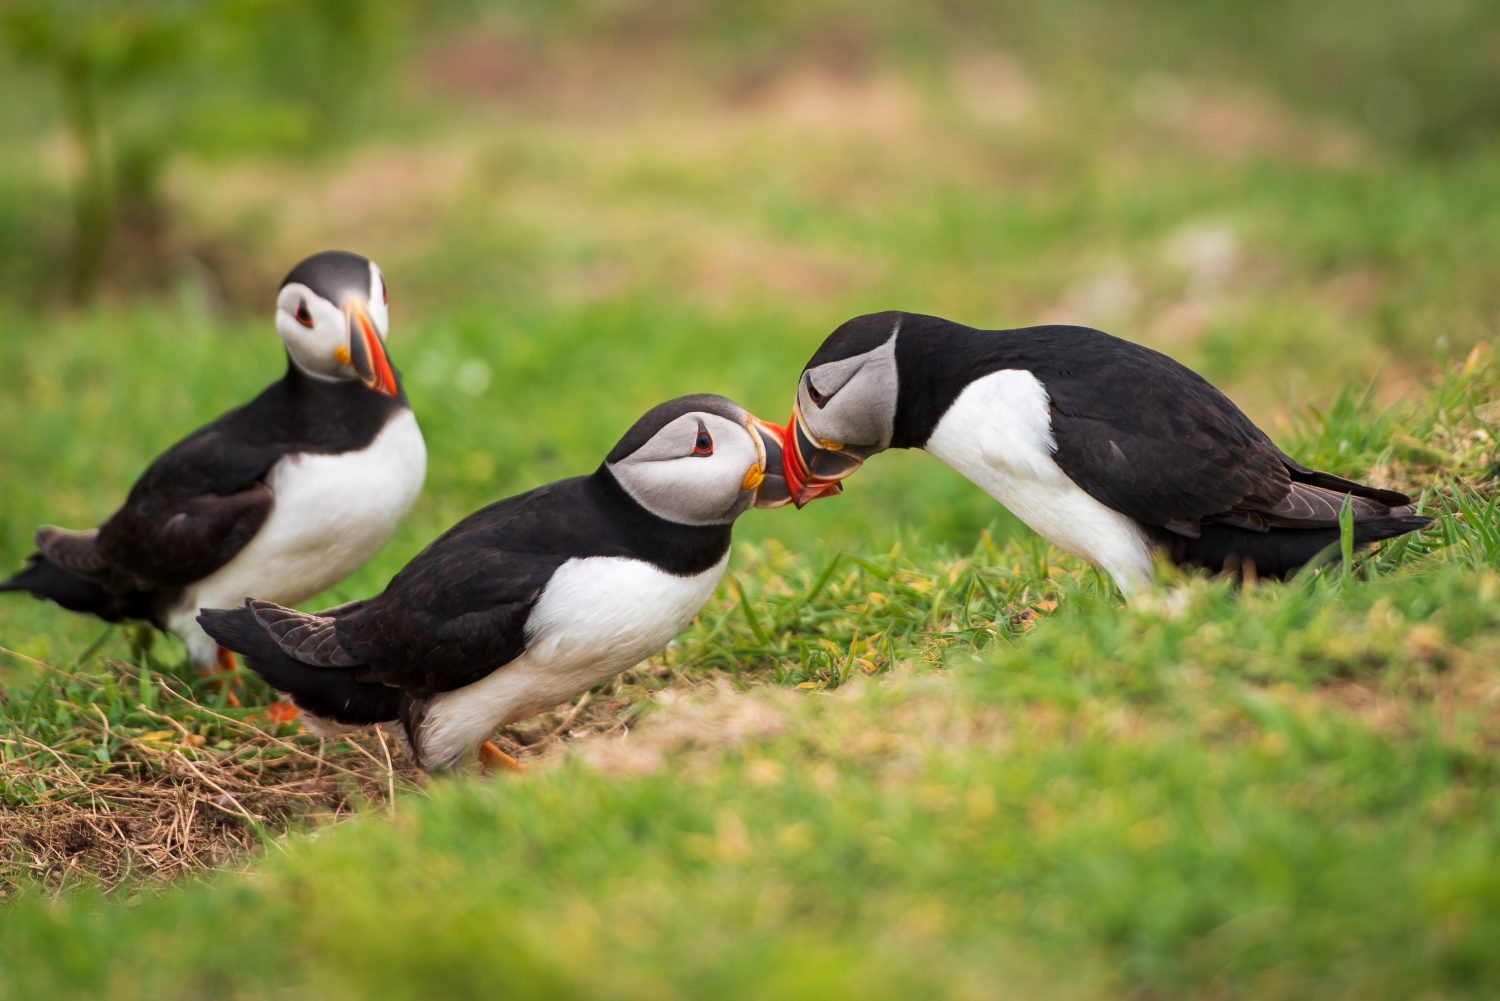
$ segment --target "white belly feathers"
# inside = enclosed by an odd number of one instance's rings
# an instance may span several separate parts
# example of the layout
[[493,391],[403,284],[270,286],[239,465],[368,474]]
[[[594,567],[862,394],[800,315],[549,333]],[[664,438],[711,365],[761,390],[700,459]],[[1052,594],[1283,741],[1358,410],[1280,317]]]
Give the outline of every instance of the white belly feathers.
[[1061,548],[1105,569],[1127,596],[1147,584],[1151,569],[1151,548],[1135,521],[1095,500],[1068,477],[1052,458],[1057,447],[1051,429],[1049,402],[1044,385],[1030,372],[1004,369],[971,382],[940,421],[924,448],[986,491],[1038,533]]
[[212,663],[216,645],[194,622],[199,607],[237,607],[251,596],[289,605],[303,601],[351,574],[379,550],[389,539],[418,496],[425,475],[426,449],[415,417],[408,409],[394,416],[365,449],[341,454],[292,454],[278,461],[266,479],[275,496],[270,516],[252,540],[230,562],[190,588],[168,618],[168,626],[187,643],[195,664]]
[[555,706],[658,652],[689,623],[712,595],[727,566],[728,552],[716,565],[694,576],[675,576],[642,561],[618,557],[593,557],[570,560],[553,575],[527,622],[527,648],[523,654],[479,681],[433,698],[418,736],[424,765],[455,763],[471,755],[495,728]]

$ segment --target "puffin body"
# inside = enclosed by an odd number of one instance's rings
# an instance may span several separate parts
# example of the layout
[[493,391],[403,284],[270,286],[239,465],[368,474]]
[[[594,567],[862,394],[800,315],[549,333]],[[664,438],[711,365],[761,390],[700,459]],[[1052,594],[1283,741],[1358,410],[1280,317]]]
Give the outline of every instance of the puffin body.
[[[935,427],[924,448],[984,490],[1034,530],[1069,553],[1092,561],[1118,581],[1143,581],[1151,570],[1152,548],[1148,536],[1134,520],[1095,499],[1068,476],[1054,459],[1055,443],[1047,417],[1047,395],[1044,386],[1030,373],[1008,370],[981,377],[964,388]],[[989,429],[983,436],[970,433],[974,426]]]
[[721,557],[706,569],[679,576],[642,559],[608,556],[571,558],[555,570],[526,621],[527,647],[503,668],[465,687],[435,695],[427,704],[420,739],[425,760],[457,763],[499,727],[539,713],[599,684],[657,652],[690,623],[718,586],[728,561],[727,539]]
[[117,512],[97,529],[81,532],[40,528],[29,567],[1,585],[110,621],[145,620],[184,639],[195,666],[213,665],[219,649],[195,623],[199,607],[236,603],[253,593],[274,595],[280,602],[299,602],[349,575],[385,543],[420,491],[426,465],[423,439],[383,347],[387,318],[383,276],[374,264],[354,254],[319,253],[298,265],[282,284],[277,320],[290,357],[286,375],[252,400],[192,434],[153,461]]
[[[217,648],[195,623],[199,608],[232,605],[255,593],[282,604],[298,604],[352,574],[388,541],[419,495],[425,472],[425,444],[412,411],[406,405],[391,406],[385,420],[365,441],[363,435],[345,437],[339,451],[317,452],[305,442],[289,447],[264,474],[263,483],[273,501],[258,531],[228,561],[203,578],[186,585],[160,616],[167,629],[185,640],[195,664],[213,660]],[[387,409],[376,400],[370,410]]]
[[1060,326],[980,331],[932,316],[893,312],[857,317],[831,334],[803,371],[788,436],[786,478],[798,504],[832,493],[869,456],[890,447],[922,447],[959,471],[1050,541],[1106,570],[1127,596],[1149,582],[1154,551],[1162,550],[1177,564],[1279,577],[1292,573],[1339,539],[1338,517],[1345,502],[1353,510],[1355,543],[1362,544],[1426,527],[1430,519],[1413,514],[1409,497],[1309,469],[1284,454],[1231,401],[1200,376],[1158,352],[1089,328]]
[[293,700],[314,732],[394,722],[422,768],[452,767],[484,745],[496,727],[527,717],[579,694],[659,650],[694,617],[717,585],[726,566],[733,520],[751,505],[777,506],[786,496],[760,492],[768,473],[779,474],[780,434],[721,397],[692,396],[662,404],[642,417],[593,475],[560,481],[493,504],[458,523],[405,566],[380,595],[317,614],[300,613],[260,599],[231,610],[203,610],[198,621],[219,643],[244,655],[249,666]]

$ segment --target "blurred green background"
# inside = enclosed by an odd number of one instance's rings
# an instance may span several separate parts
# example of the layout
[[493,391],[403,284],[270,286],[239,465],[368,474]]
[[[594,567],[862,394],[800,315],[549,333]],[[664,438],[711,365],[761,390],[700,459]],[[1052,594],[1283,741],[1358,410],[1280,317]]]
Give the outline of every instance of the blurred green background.
[[[594,467],[628,424],[667,396],[719,390],[771,420],[785,417],[800,366],[830,329],[856,313],[899,307],[989,327],[1063,320],[1096,326],[1171,353],[1223,386],[1272,435],[1321,467],[1425,494],[1439,528],[1385,549],[1363,569],[1259,589],[1180,580],[1123,608],[1104,579],[1053,552],[930,456],[895,452],[867,465],[838,500],[744,517],[730,579],[673,649],[593,694],[579,726],[631,735],[574,739],[574,708],[528,722],[543,764],[524,777],[442,781],[306,838],[288,749],[336,768],[351,747],[244,734],[259,712],[198,681],[200,704],[154,701],[181,648],[165,641],[143,657],[97,623],[18,596],[0,602],[0,998],[479,996],[724,997],[1495,997],[1500,845],[1495,361],[1485,354],[1500,325],[1500,10],[1495,0],[754,2],[227,0],[0,0],[0,574],[21,566],[38,523],[86,527],[107,517],[152,456],[279,376],[285,363],[270,317],[279,278],[306,253],[339,246],[379,260],[391,285],[391,349],[430,444],[428,487],[389,547],[312,606],[370,594],[436,533],[487,501]],[[212,774],[266,796],[259,853],[233,862],[207,849],[253,829]],[[155,888],[146,877],[181,865],[222,870]]]
[[[573,2],[370,4],[351,0],[110,3],[7,0],[0,12],[0,427],[0,568],[19,567],[38,523],[85,527],[106,518],[151,456],[278,376],[284,363],[269,317],[279,277],[304,254],[336,246],[379,260],[392,287],[392,350],[430,443],[428,489],[393,544],[326,601],[369,593],[447,524],[489,500],[593,467],[623,429],[652,403],[690,391],[723,391],[769,419],[784,417],[800,365],[828,331],[852,314],[892,307],[934,313],[984,327],[1064,320],[1097,326],[1167,351],[1219,382],[1274,436],[1285,438],[1293,414],[1354,387],[1390,401],[1494,335],[1500,310],[1500,7],[1484,0],[1227,4],[1156,1],[1020,3]],[[904,452],[871,464],[839,501],[745,518],[738,535],[813,553],[970,544],[979,529],[1018,530],[990,500],[938,463]],[[17,598],[0,603],[0,644],[46,659],[77,653],[99,635],[96,625]]]

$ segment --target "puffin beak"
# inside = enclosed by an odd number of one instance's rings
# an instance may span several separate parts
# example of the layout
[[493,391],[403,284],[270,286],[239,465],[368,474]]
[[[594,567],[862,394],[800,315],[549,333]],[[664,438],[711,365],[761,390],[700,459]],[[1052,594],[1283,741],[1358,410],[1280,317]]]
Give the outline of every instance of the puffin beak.
[[863,459],[821,442],[808,430],[798,404],[794,404],[792,415],[783,434],[786,446],[783,463],[786,488],[791,500],[799,509],[816,499],[836,495],[842,491],[841,480],[855,472],[862,465]]
[[761,508],[781,507],[791,502],[792,497],[787,485],[783,468],[784,428],[752,416],[746,421],[752,437],[756,442],[761,461],[747,473],[743,486],[757,491],[754,506]]
[[348,327],[348,361],[368,387],[393,397],[399,392],[397,381],[382,342],[369,318],[364,304],[355,298],[346,303],[345,310]]

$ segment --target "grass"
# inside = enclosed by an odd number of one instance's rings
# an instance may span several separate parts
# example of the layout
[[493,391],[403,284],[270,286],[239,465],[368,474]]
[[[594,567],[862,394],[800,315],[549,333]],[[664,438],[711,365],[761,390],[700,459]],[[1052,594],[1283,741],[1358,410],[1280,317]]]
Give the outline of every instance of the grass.
[[[190,259],[155,300],[116,293],[68,312],[45,305],[49,225],[65,209],[40,113],[0,123],[19,156],[0,169],[0,252],[28,287],[0,306],[0,567],[20,565],[36,524],[96,524],[154,453],[280,373],[265,297],[284,267],[311,248],[343,244],[379,259],[394,285],[392,350],[430,442],[429,481],[415,511],[381,555],[308,607],[368,595],[443,527],[489,500],[592,467],[625,426],[660,398],[723,390],[770,419],[785,413],[793,375],[825,332],[855,312],[902,306],[984,325],[1084,321],[1169,351],[1223,386],[1301,462],[1419,493],[1436,527],[1274,587],[1175,577],[1126,606],[1101,574],[1049,548],[930,456],[893,452],[866,467],[837,501],[743,519],[726,585],[670,649],[598,690],[501,735],[534,769],[523,777],[421,779],[373,735],[320,743],[264,718],[253,682],[238,709],[216,685],[182,670],[180,647],[12,597],[0,604],[0,998],[431,995],[611,996],[1484,997],[1500,993],[1500,680],[1500,367],[1494,358],[1500,179],[1478,51],[1394,40],[1489,37],[1492,18],[1472,3],[1438,14],[1222,13],[1072,3],[1049,13],[974,16],[937,30],[882,5],[865,21],[773,5],[697,18],[670,4],[646,23],[589,3],[485,20],[392,56],[389,122],[350,117],[338,152],[305,159],[248,148],[172,160],[162,261]],[[1308,65],[1333,74],[1304,104]]]
[[[81,848],[40,875],[75,892],[43,895],[14,860],[0,995],[170,997],[290,991],[317,997],[424,996],[432,992],[655,997],[800,995],[1093,996],[1223,993],[1252,996],[1489,996],[1500,982],[1491,947],[1500,926],[1500,687],[1500,559],[1494,503],[1496,365],[1477,363],[1385,418],[1433,443],[1414,459],[1360,431],[1381,419],[1367,399],[1306,418],[1298,452],[1319,459],[1337,452],[1436,484],[1423,500],[1438,529],[1277,586],[1181,579],[1124,607],[1098,574],[1026,540],[981,540],[972,551],[844,555],[813,563],[771,543],[738,548],[731,582],[668,652],[581,703],[509,734],[514,751],[543,761],[527,776],[429,783],[316,838],[284,837],[238,795],[218,798],[216,822],[269,846],[248,875],[227,872],[165,890],[88,867],[96,856]],[[6,705],[6,748],[31,733],[80,775],[127,775],[148,786],[154,773],[246,776],[234,793],[275,792],[275,757],[347,766],[357,753],[259,731],[181,696],[140,670],[121,664],[113,680],[48,671],[33,698]],[[30,755],[36,786],[10,794],[33,811],[75,795],[49,760]],[[366,769],[343,788],[378,797],[380,773]],[[1490,478],[1466,488],[1448,474],[1478,468]]]

